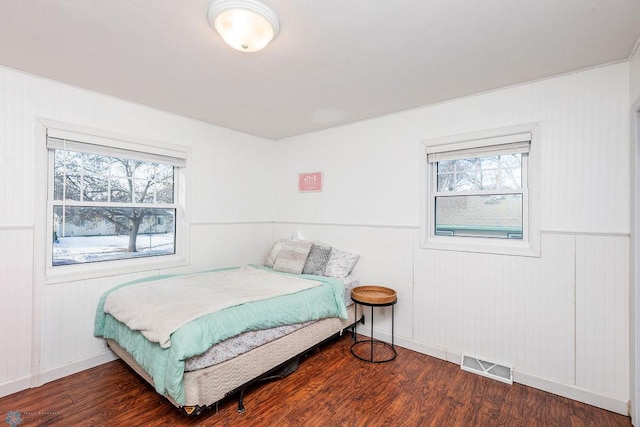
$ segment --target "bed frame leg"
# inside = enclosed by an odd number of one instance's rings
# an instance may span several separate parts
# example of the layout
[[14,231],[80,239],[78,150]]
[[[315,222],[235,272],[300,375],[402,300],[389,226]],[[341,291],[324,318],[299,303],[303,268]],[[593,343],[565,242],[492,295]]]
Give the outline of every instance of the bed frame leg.
[[356,326],[358,323],[365,324],[365,317],[363,313],[360,318],[355,321],[351,327],[351,333],[353,342],[354,341],[356,340]]
[[244,389],[243,389],[239,391],[238,404],[237,412],[239,413],[243,413],[245,412],[245,408],[243,402],[243,397]]

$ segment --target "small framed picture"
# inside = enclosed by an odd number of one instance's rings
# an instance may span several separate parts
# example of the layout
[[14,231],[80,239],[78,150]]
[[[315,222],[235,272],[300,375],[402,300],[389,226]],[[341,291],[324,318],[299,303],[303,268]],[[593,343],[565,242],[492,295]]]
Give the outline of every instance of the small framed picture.
[[323,185],[323,172],[309,172],[307,173],[298,173],[298,192],[321,192]]

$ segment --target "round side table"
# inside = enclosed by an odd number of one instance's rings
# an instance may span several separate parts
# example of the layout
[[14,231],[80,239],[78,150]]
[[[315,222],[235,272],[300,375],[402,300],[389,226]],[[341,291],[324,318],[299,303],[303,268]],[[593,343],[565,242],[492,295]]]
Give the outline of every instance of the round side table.
[[[397,354],[394,344],[394,306],[397,301],[397,295],[396,291],[390,288],[380,286],[369,285],[356,287],[352,290],[351,297],[354,302],[355,319],[357,316],[358,305],[367,306],[371,307],[371,329],[370,338],[365,340],[357,340],[355,333],[356,324],[354,324],[354,341],[351,346],[350,350],[353,355],[361,360],[372,363],[381,363],[388,362],[396,358]],[[373,311],[374,307],[384,307],[387,306],[392,306],[392,321],[391,344],[373,338]],[[391,350],[391,356],[380,359],[374,358],[374,347],[385,347]],[[369,344],[369,357],[362,356],[356,352],[356,348]]]

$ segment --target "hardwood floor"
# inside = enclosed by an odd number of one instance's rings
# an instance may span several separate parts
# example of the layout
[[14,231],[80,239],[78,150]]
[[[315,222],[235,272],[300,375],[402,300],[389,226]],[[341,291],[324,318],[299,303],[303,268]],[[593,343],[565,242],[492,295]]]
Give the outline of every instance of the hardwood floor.
[[237,404],[234,398],[221,403],[218,412],[210,411],[196,417],[185,417],[119,360],[65,378],[39,387],[0,398],[0,420],[11,411],[20,411],[23,426],[41,425],[86,426],[179,426],[183,425],[222,426],[556,426],[631,426],[630,418],[518,384],[508,385],[461,370],[457,365],[401,348],[395,361],[383,364],[372,364],[360,361],[349,353],[350,337],[346,335],[304,358],[296,372],[283,379],[254,386],[245,393],[245,413],[236,413]]

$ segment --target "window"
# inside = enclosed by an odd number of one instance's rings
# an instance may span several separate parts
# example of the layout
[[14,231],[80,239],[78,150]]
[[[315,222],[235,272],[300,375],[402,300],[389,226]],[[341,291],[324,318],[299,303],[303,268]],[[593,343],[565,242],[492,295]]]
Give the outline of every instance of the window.
[[176,256],[180,251],[179,235],[182,231],[183,195],[179,193],[182,171],[186,165],[186,152],[144,145],[55,129],[47,129],[47,143],[49,168],[48,213],[50,228],[48,235],[48,268],[64,268],[71,265],[111,262],[135,262],[141,258]]
[[532,219],[530,212],[530,159],[532,132],[496,134],[495,130],[490,136],[473,139],[460,138],[437,144],[425,143],[425,207],[423,214],[423,247],[497,253],[537,252],[537,236],[532,236]]

